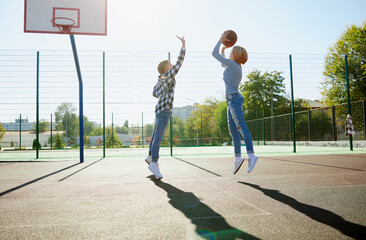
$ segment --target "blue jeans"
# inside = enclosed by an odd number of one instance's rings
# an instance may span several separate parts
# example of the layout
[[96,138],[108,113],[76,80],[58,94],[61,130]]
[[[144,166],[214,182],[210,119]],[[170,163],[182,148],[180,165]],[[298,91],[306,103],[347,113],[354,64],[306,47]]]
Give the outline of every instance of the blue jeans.
[[165,111],[158,113],[160,114],[156,114],[156,119],[155,126],[151,139],[149,147],[149,154],[152,158],[152,162],[158,162],[159,156],[160,145],[164,138],[165,132],[168,125],[168,123],[172,114],[172,111],[168,110],[163,110]]
[[233,140],[234,145],[235,157],[241,156],[241,142],[240,133],[243,138],[245,143],[247,154],[254,153],[252,139],[251,135],[245,122],[244,114],[243,113],[243,109],[244,99],[242,95],[238,93],[234,94],[227,95],[227,113],[229,129]]

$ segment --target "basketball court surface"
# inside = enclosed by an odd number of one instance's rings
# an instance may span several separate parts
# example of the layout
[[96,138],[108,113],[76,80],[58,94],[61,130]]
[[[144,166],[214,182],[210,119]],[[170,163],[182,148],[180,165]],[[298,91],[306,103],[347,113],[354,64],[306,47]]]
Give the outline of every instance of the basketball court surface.
[[[102,150],[85,150],[85,162],[83,147],[78,150],[42,151],[39,159],[35,160],[34,151],[10,152],[0,152],[0,239],[364,239],[366,235],[366,149],[356,149],[352,152],[344,148],[299,147],[297,154],[291,153],[291,147],[257,146],[256,150],[259,160],[255,169],[248,175],[246,161],[237,174],[233,176],[233,147],[206,147],[174,148],[174,157],[170,157],[168,148],[161,148],[160,170],[165,178],[157,181],[147,168],[145,160],[147,149],[107,149],[107,158],[102,158]],[[69,34],[78,74],[79,86],[79,116],[83,116],[83,88],[74,34],[107,36],[107,0],[82,0],[25,0],[24,33]],[[83,136],[83,122],[81,117],[79,136]]]
[[164,178],[160,181],[151,176],[144,159],[146,149],[129,149],[111,150],[107,152],[108,157],[104,159],[96,157],[101,152],[95,152],[93,157],[89,156],[83,164],[78,163],[78,151],[44,151],[40,160],[16,158],[17,153],[1,153],[3,157],[0,164],[0,239],[7,239],[208,239],[362,239],[366,234],[366,153],[365,149],[357,149],[353,152],[337,148],[325,148],[321,155],[312,148],[299,148],[299,153],[280,153],[288,150],[283,147],[270,147],[263,146],[257,147],[260,160],[252,173],[247,174],[247,161],[236,175],[232,174],[233,169],[232,148],[228,147],[177,148],[175,157],[169,157],[169,148],[163,148],[160,166]]

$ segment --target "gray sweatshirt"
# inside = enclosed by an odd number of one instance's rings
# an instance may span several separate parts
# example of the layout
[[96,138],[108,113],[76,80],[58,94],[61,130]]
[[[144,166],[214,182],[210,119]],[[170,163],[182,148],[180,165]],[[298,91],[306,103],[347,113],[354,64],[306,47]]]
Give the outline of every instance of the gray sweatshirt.
[[240,93],[238,89],[242,78],[242,68],[240,64],[232,60],[228,59],[221,55],[220,55],[219,51],[221,43],[221,41],[219,41],[215,47],[212,53],[212,56],[221,62],[222,66],[226,68],[223,74],[223,79],[225,83],[226,93],[227,95],[230,94]]

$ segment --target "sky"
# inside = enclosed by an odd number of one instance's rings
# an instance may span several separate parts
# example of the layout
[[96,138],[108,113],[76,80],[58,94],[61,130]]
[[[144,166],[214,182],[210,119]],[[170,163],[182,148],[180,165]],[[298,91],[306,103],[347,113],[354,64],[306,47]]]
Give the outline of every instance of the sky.
[[[104,37],[88,36],[78,36],[78,49],[95,50],[171,50],[180,45],[173,38],[176,34],[184,36],[187,40],[187,48],[193,51],[210,51],[222,32],[227,29],[232,29],[236,31],[239,37],[238,44],[244,46],[251,52],[280,53],[324,53],[330,45],[336,41],[347,25],[354,24],[360,24],[365,18],[366,0],[299,0],[295,1],[287,0],[258,0],[254,1],[244,0],[136,0],[132,1],[118,0],[108,0],[108,36]],[[1,49],[68,49],[69,45],[65,41],[66,36],[46,34],[23,34],[24,14],[24,0],[0,0],[0,28],[6,37],[1,39]]]
[[[182,106],[192,104],[191,99],[200,103],[210,96],[223,99],[222,69],[210,55],[222,32],[228,29],[234,30],[238,36],[237,44],[245,47],[249,54],[249,61],[243,68],[243,82],[248,73],[256,68],[262,71],[283,71],[286,81],[286,91],[289,95],[289,78],[288,55],[293,54],[295,98],[320,99],[320,83],[322,79],[323,60],[328,48],[334,44],[349,25],[359,25],[366,20],[366,1],[362,0],[259,0],[253,1],[241,0],[108,0],[108,36],[75,36],[80,56],[85,85],[85,102],[91,104],[100,98],[100,78],[101,62],[99,57],[104,50],[107,57],[107,89],[109,105],[108,116],[114,111],[117,120],[122,124],[132,114],[140,117],[139,111],[145,112],[148,119],[154,119],[153,109],[156,101],[150,94],[157,76],[156,69],[158,62],[165,59],[170,51],[174,63],[181,45],[174,35],[185,36],[187,48],[186,60],[177,79],[175,106]],[[0,28],[3,33],[0,42],[0,104],[5,111],[0,110],[0,121],[13,121],[20,111],[34,120],[33,107],[25,104],[34,104],[34,53],[40,50],[41,60],[41,72],[47,79],[41,78],[41,96],[45,105],[57,96],[45,87],[60,89],[62,84],[56,78],[64,75],[72,83],[54,103],[58,103],[69,99],[77,104],[77,80],[72,60],[70,42],[67,35],[23,33],[24,15],[24,0],[0,0]],[[100,123],[100,114],[92,111],[86,104],[85,111],[90,111],[91,118]],[[44,118],[54,111],[56,104],[43,108]],[[28,108],[33,110],[26,113]],[[99,105],[92,106],[99,109]]]

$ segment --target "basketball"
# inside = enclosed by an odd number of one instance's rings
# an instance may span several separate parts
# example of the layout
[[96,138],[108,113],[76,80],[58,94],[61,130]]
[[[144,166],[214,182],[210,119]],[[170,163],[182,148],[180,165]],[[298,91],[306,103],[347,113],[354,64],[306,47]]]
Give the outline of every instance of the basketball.
[[231,40],[229,41],[224,41],[223,44],[227,47],[231,47],[236,43],[237,39],[237,34],[232,30],[227,30],[228,32],[227,39]]

